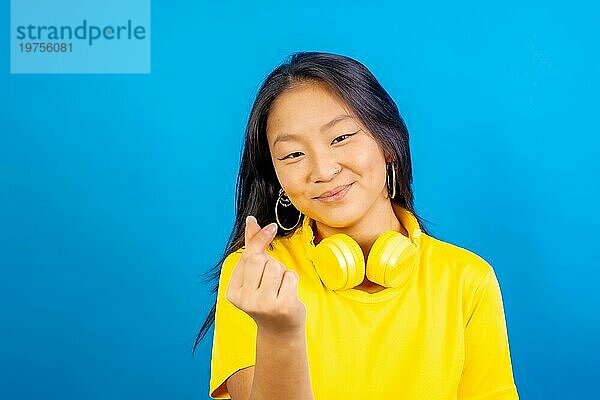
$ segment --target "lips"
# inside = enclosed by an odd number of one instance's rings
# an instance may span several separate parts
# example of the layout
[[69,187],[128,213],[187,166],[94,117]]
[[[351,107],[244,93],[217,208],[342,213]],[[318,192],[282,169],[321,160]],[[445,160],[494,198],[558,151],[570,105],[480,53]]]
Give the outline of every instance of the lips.
[[352,184],[346,184],[348,185],[339,186],[334,189],[323,193],[320,196],[316,197],[315,198],[315,199],[320,198],[324,198],[332,196],[342,191],[351,185]]

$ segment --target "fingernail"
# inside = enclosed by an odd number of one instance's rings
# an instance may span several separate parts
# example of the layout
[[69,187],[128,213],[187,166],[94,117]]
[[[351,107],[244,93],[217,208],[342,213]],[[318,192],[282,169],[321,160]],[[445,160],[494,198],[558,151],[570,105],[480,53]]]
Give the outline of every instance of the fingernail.
[[272,234],[276,232],[277,228],[277,224],[275,223],[271,223],[267,228],[267,232],[270,234]]
[[247,216],[246,218],[246,222],[245,222],[246,224],[247,226],[250,220],[250,216]]

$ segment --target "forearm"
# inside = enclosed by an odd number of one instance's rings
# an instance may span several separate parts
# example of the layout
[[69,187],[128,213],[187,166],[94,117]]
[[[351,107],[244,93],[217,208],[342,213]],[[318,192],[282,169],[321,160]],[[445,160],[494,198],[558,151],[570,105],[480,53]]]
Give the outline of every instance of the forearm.
[[257,333],[256,356],[256,362],[250,400],[282,399],[291,400],[313,400],[313,395],[310,379],[306,343],[306,335],[305,330],[294,334],[286,335],[274,335],[267,331],[258,328]]

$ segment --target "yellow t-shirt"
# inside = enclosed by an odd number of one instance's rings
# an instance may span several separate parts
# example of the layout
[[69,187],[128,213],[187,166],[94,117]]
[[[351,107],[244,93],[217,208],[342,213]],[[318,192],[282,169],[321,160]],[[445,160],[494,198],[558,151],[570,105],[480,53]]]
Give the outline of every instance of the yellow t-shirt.
[[[323,285],[306,253],[304,246],[313,239],[311,220],[305,216],[302,226],[286,238],[275,238],[266,253],[299,274],[298,294],[307,311],[306,333],[310,378],[315,400],[393,399],[418,400],[514,400],[519,398],[514,382],[504,312],[499,285],[492,266],[474,253],[419,232],[416,218],[405,210],[398,216],[410,235],[420,233],[420,250],[417,266],[402,286],[370,294],[361,290],[331,291]],[[243,248],[228,255],[222,266],[218,290],[211,364],[210,398],[230,399],[225,380],[237,371],[255,364],[257,327],[253,319],[228,301],[225,295],[230,276],[242,253]]]

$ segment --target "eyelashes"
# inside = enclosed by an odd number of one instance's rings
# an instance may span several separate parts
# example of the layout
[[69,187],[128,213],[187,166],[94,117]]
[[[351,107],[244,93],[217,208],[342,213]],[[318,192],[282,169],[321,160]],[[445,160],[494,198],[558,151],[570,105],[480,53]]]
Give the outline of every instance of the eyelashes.
[[338,139],[346,136],[349,137],[353,135],[354,134],[344,134],[342,135],[341,135],[335,138],[334,141]]
[[[343,139],[338,142],[336,142],[336,140],[344,137],[349,137],[353,136],[359,132],[360,130],[353,133],[341,135],[335,138],[332,143],[334,144],[337,143],[347,140],[347,138],[345,139]],[[291,153],[284,157],[279,159],[277,159],[281,161],[287,159],[293,159],[297,157],[289,157],[296,154],[303,154],[300,152],[293,152],[295,153]]]

